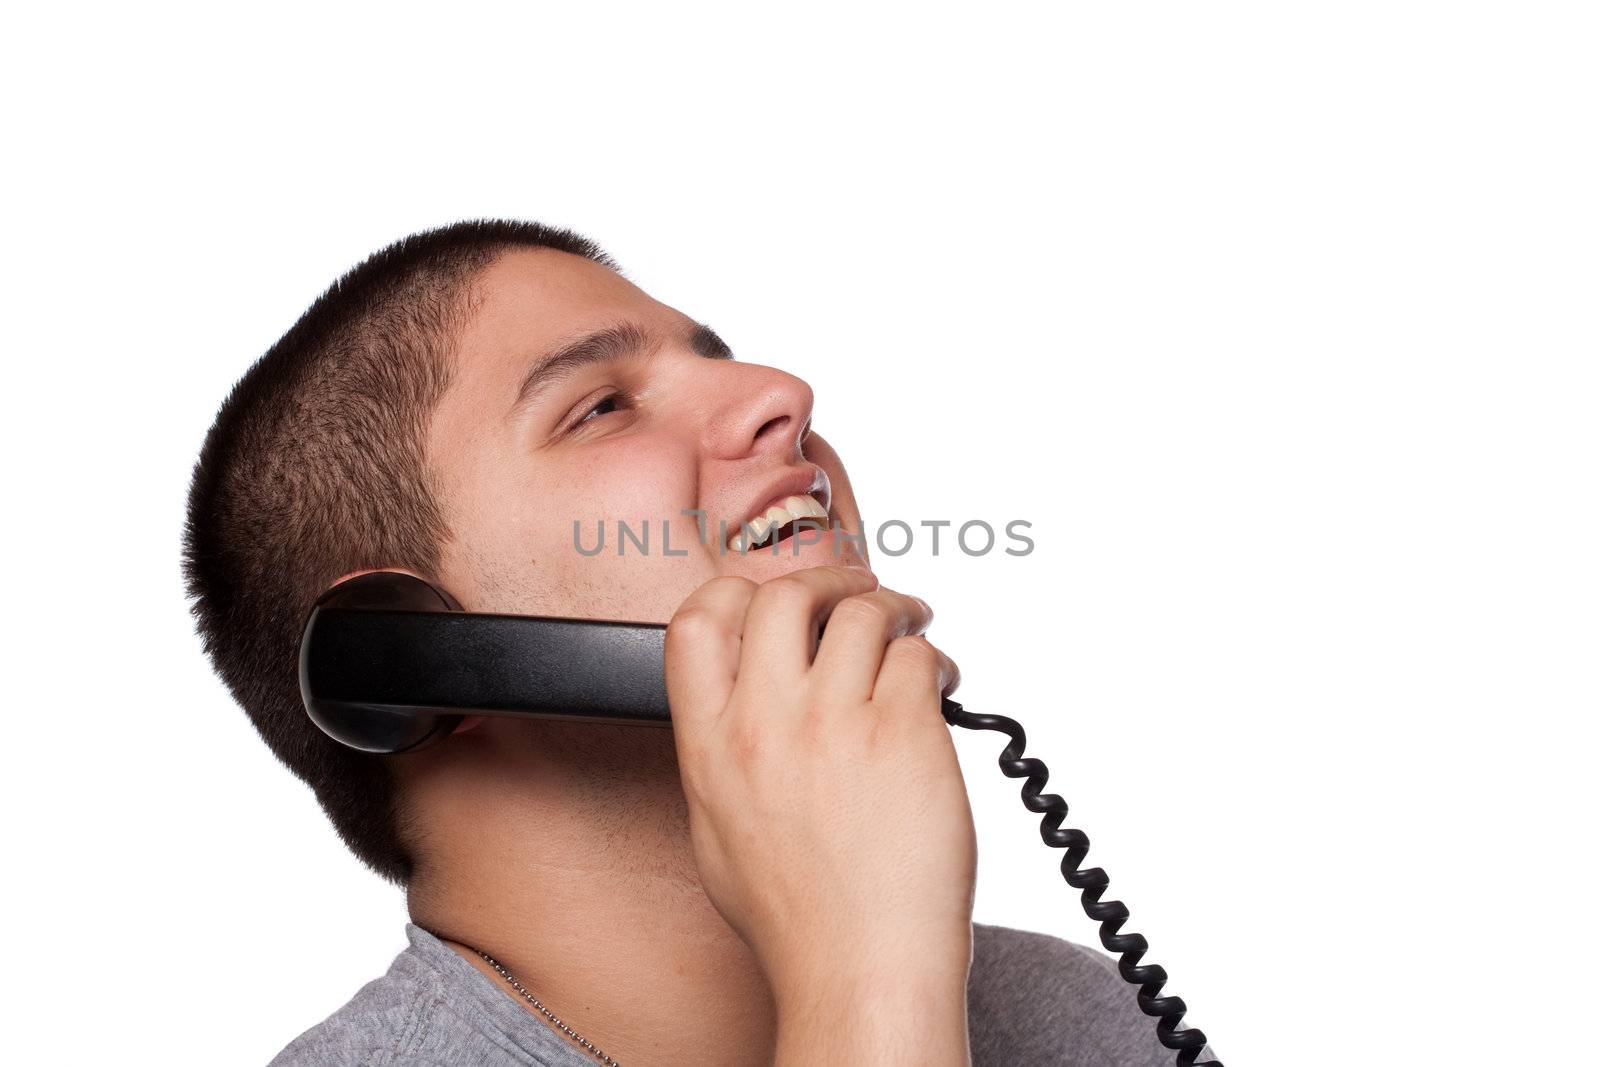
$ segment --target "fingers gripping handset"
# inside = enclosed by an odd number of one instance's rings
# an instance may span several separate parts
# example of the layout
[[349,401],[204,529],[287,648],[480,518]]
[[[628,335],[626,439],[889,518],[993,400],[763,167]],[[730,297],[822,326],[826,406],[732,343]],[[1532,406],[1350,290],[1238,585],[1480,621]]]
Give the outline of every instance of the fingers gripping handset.
[[923,636],[933,616],[926,602],[886,589],[862,568],[822,567],[792,573],[759,585],[742,578],[716,578],[685,600],[666,630],[666,684],[695,857],[707,895],[751,947],[771,984],[780,1016],[779,1062],[846,1062],[871,1047],[873,1062],[966,1063],[965,1005],[976,853],[971,813],[952,738],[940,714],[941,700],[959,681],[955,664]]

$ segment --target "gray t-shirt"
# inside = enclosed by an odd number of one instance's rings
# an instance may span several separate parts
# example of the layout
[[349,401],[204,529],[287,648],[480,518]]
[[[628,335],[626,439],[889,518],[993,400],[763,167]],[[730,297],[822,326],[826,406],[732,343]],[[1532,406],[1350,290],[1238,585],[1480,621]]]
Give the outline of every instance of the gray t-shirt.
[[[428,932],[408,923],[409,944],[384,975],[363,987],[345,1006],[292,1042],[271,1063],[276,1067],[594,1067],[599,1062],[551,1028],[503,985],[497,984]],[[1134,987],[1121,980],[1108,956],[1051,936],[974,923],[974,957],[968,986],[969,1024],[973,1067],[1029,1065],[1076,1067],[1169,1067],[1176,1055],[1158,1044],[1154,1020],[1137,1009]]]

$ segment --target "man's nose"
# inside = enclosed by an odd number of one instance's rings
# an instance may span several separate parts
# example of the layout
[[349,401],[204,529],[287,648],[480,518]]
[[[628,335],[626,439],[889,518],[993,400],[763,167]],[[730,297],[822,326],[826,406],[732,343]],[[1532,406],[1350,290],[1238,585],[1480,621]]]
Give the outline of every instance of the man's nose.
[[752,454],[763,453],[781,458],[796,456],[811,422],[814,398],[810,386],[802,379],[773,368],[747,363],[723,364],[724,380],[717,384],[724,400],[716,406],[704,429],[703,446],[707,454],[722,459],[738,459]]

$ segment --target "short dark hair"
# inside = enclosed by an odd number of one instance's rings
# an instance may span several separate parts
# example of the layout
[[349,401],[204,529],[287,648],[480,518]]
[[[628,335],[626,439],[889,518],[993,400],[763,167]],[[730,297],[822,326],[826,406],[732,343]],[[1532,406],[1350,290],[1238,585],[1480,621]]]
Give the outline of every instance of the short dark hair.
[[403,885],[414,865],[404,842],[394,779],[386,760],[344,748],[318,731],[304,710],[298,690],[298,644],[306,614],[325,587],[349,571],[397,565],[432,578],[447,531],[424,454],[427,422],[449,382],[455,341],[470,312],[472,280],[503,253],[516,248],[554,249],[618,268],[590,240],[566,230],[520,221],[474,220],[411,235],[374,254],[337,280],[232,388],[206,437],[191,482],[182,552],[184,573],[199,631],[216,670],[276,756],[309,785],[347,846],[378,874]]

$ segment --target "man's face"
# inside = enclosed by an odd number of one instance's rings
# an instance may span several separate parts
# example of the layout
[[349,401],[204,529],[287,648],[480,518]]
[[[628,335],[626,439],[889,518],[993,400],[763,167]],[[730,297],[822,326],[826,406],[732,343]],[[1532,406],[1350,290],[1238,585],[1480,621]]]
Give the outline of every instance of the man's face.
[[[519,250],[504,255],[477,280],[479,303],[459,342],[452,382],[431,420],[427,453],[453,540],[442,548],[441,579],[467,610],[665,622],[688,594],[713,576],[734,574],[760,581],[797,568],[828,564],[866,566],[865,548],[831,531],[834,525],[859,534],[861,521],[845,472],[834,451],[810,430],[813,397],[806,382],[777,370],[732,359],[717,337],[678,311],[659,303],[609,269],[577,256],[548,250]],[[755,518],[802,513],[807,495],[827,511],[827,534],[807,529],[741,553],[728,542]]]

